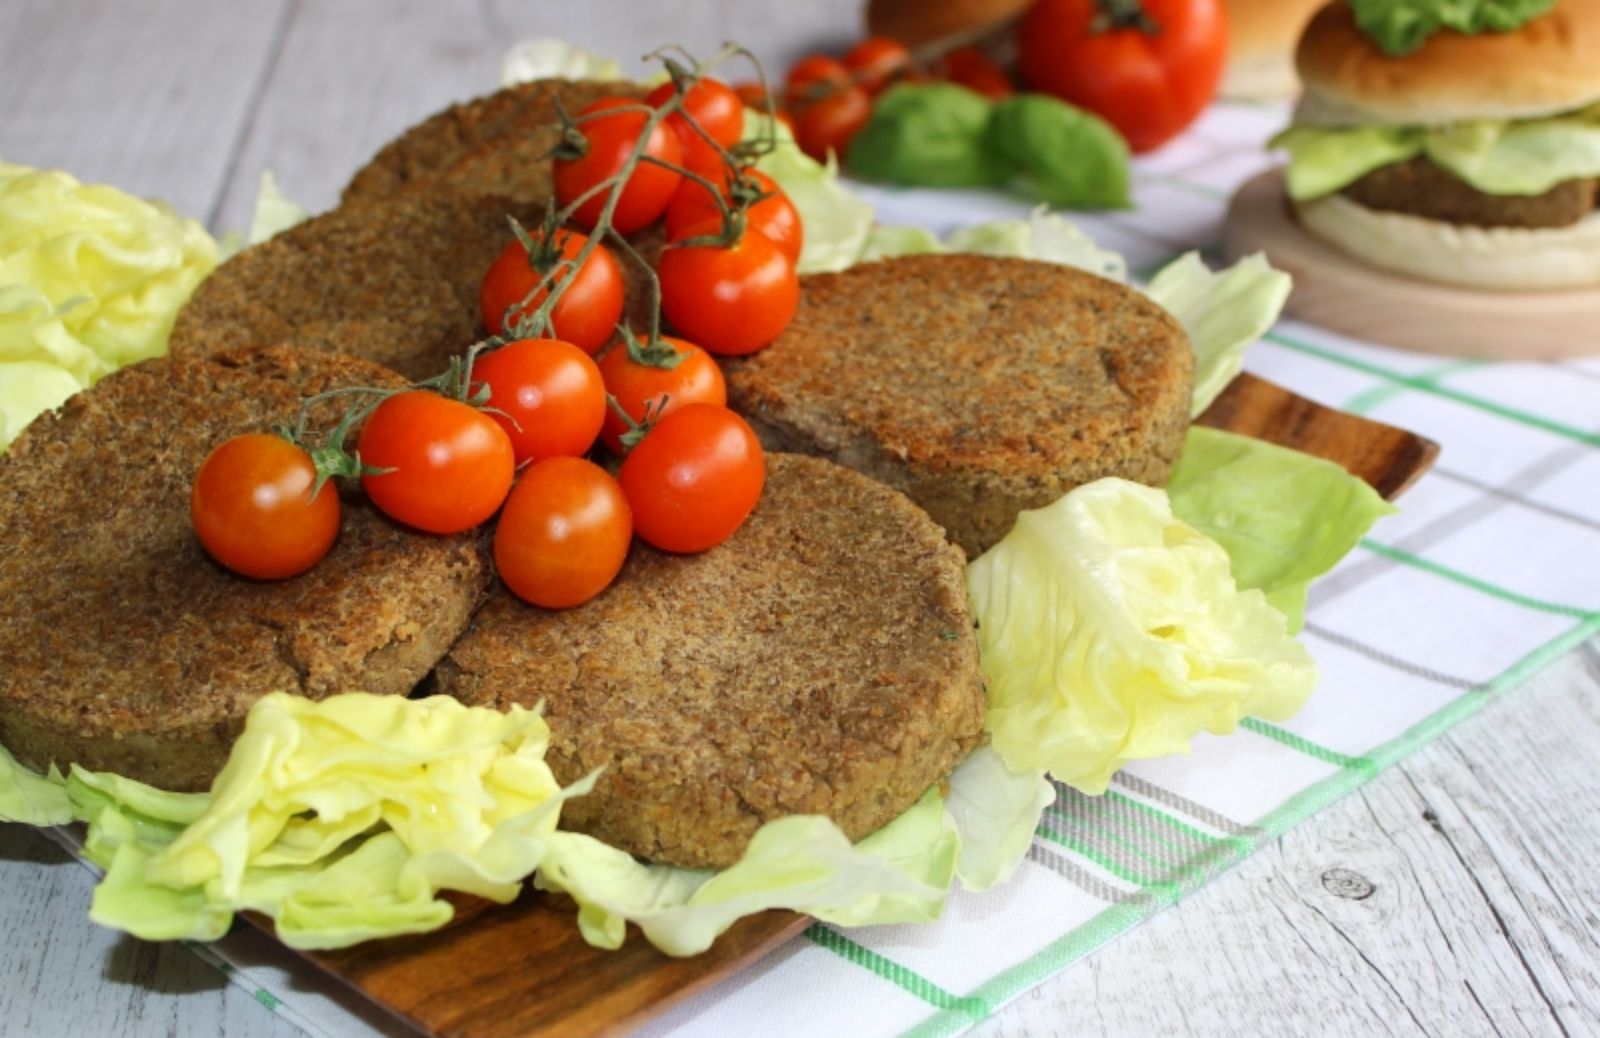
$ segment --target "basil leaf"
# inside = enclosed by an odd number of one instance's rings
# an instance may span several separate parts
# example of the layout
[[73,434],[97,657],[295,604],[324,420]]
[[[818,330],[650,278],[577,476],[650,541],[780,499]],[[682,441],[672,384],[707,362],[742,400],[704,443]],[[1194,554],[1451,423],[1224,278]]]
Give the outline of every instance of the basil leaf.
[[1357,26],[1389,56],[1403,56],[1420,48],[1428,38],[1443,29],[1469,34],[1512,31],[1553,8],[1555,0],[1350,0]]
[[1025,184],[1052,206],[1067,208],[1120,208],[1129,206],[1129,154],[1127,144],[1117,131],[1097,116],[1044,94],[1021,94],[997,103],[989,127],[989,146],[1016,165]]
[[852,172],[866,177],[908,185],[944,187],[981,186],[1002,183],[1013,171],[1010,163],[986,144],[986,135],[992,107],[987,98],[956,84],[941,83],[922,85],[904,85],[893,88],[878,99],[869,120],[850,145],[846,164]]

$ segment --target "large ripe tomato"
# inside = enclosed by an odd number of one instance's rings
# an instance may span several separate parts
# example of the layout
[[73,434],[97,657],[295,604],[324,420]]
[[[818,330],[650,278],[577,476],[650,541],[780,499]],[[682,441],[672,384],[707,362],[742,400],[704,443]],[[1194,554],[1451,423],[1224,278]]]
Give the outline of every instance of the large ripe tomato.
[[[719,80],[703,77],[690,88],[683,101],[681,111],[668,117],[667,123],[678,136],[686,165],[690,162],[691,156],[702,152],[715,156],[716,152],[690,124],[683,114],[685,112],[723,148],[730,148],[740,140],[744,127],[744,104],[735,90]],[[658,108],[677,93],[676,83],[669,81],[660,85],[647,96],[646,103]]]
[[[740,355],[752,353],[771,343],[788,325],[799,303],[799,282],[794,265],[782,251],[761,232],[747,228],[733,246],[670,246],[663,252],[658,268],[663,314],[682,335],[718,355]],[[720,219],[684,228],[683,239],[722,233]]]
[[535,463],[525,471],[507,500],[494,536],[494,554],[499,577],[514,594],[533,605],[554,609],[568,608],[586,602],[610,585],[623,565],[633,536],[630,506],[616,480],[598,466],[581,458],[555,457]]
[[489,386],[488,415],[504,429],[512,444],[517,464],[557,456],[581,456],[592,447],[606,417],[605,387],[600,370],[587,353],[566,342],[553,339],[534,339],[515,342],[480,357],[474,364],[472,378]]
[[[647,118],[642,111],[621,111],[585,120],[578,125],[588,144],[582,158],[554,160],[553,178],[557,202],[564,207],[618,174],[639,145]],[[682,177],[674,170],[641,160],[627,180],[612,216],[613,226],[621,233],[632,233],[650,224],[661,215]],[[663,123],[657,123],[645,141],[644,154],[675,165],[682,164],[682,151],[677,134]],[[594,228],[610,190],[598,190],[576,209],[572,218],[583,226]],[[638,107],[638,102],[622,98],[601,98],[581,108],[580,116],[595,115],[615,108]]]
[[[1101,115],[1120,131],[1136,153],[1154,149],[1188,126],[1215,95],[1226,57],[1227,24],[1222,0],[1143,0],[1143,4],[1113,4],[1107,0],[1038,0],[1023,18],[1018,31],[1019,59],[1024,78],[1033,86]],[[1148,22],[1136,24],[1142,14]]]
[[840,157],[845,155],[852,140],[871,117],[873,99],[860,87],[850,86],[831,93],[822,99],[797,110],[794,133],[799,146],[804,153],[819,162],[824,162],[830,152]]
[[425,390],[411,390],[386,398],[368,418],[358,440],[358,453],[363,464],[387,471],[362,476],[363,488],[376,507],[398,521],[429,533],[446,534],[467,530],[489,519],[504,501],[511,486],[515,468],[514,452],[508,436],[490,416],[464,403]]
[[[803,246],[803,225],[797,210],[781,187],[766,174],[754,169],[741,172],[741,179],[766,197],[750,206],[746,213],[747,227],[759,231],[780,248],[792,263],[798,263]],[[689,227],[721,218],[721,213],[707,188],[694,180],[685,177],[666,212],[665,223],[669,240],[680,240]],[[722,185],[721,196],[726,201],[731,198],[732,172],[724,168],[718,176],[706,176]]]
[[674,553],[701,552],[723,542],[744,522],[760,497],[765,477],[765,454],[749,425],[729,408],[708,404],[692,404],[672,412],[660,420],[630,452],[620,468],[619,481],[633,511],[635,533],[655,547]]
[[[605,245],[598,245],[576,272],[562,276],[570,279],[550,312],[554,335],[593,355],[610,339],[622,313],[624,302],[624,281],[619,264]],[[488,269],[480,286],[480,308],[485,326],[493,336],[505,333],[507,313],[526,299],[513,318],[525,316],[534,312],[549,294],[546,288],[529,297],[545,275],[530,262],[527,251],[519,241],[512,241]],[[559,231],[555,240],[562,258],[575,259],[587,241],[587,236],[575,231]]]
[[328,553],[338,534],[341,510],[336,486],[326,482],[314,495],[316,468],[307,451],[275,435],[249,434],[230,438],[211,451],[198,472],[191,493],[191,519],[202,546],[221,565],[244,576],[262,580],[282,580],[308,570]]
[[861,40],[844,55],[843,64],[859,85],[870,94],[875,95],[883,90],[891,80],[911,67],[912,56],[905,45],[889,37],[876,36]]
[[[625,413],[636,423],[644,421],[647,409],[657,418],[692,403],[726,405],[726,385],[721,369],[705,350],[682,339],[662,336],[657,347],[645,347],[636,354],[625,344],[614,347],[601,358],[599,366],[606,390]],[[628,429],[621,418],[608,407],[601,438],[614,453],[622,454],[621,437]],[[671,357],[656,355],[670,353]]]

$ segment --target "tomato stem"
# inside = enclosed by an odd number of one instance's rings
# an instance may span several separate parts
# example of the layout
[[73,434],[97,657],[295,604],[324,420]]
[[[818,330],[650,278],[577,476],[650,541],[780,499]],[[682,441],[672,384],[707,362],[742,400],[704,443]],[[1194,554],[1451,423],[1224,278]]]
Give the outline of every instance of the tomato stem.
[[637,336],[625,325],[619,325],[618,330],[630,361],[638,365],[666,370],[673,370],[690,355],[686,352],[680,352],[659,337],[651,337],[646,343],[641,343]]
[[618,437],[624,456],[646,436],[660,420],[664,413],[670,400],[670,395],[664,394],[659,398],[646,401],[641,419],[636,421],[629,415],[612,394],[606,393],[607,406],[619,417],[626,427],[626,431]]
[[1158,35],[1162,29],[1144,8],[1142,0],[1095,0],[1096,12],[1089,22],[1090,33],[1097,34],[1120,30],[1136,30],[1147,35]]

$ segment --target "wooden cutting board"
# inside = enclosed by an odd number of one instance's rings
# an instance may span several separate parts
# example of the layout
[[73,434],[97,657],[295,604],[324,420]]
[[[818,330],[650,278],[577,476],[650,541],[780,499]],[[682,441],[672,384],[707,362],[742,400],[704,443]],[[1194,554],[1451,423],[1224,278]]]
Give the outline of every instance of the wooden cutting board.
[[[803,931],[811,920],[795,913],[773,911],[739,922],[701,956],[675,960],[655,951],[633,928],[621,950],[604,952],[583,943],[570,900],[530,891],[510,905],[501,906],[468,897],[452,897],[458,911],[452,923],[436,933],[378,941],[336,952],[306,953],[307,960],[350,985],[423,1033],[458,1038],[577,1038],[623,1034],[686,997],[732,975]],[[1403,430],[1326,408],[1252,375],[1241,374],[1197,421],[1206,425],[1256,437],[1333,460],[1392,499],[1418,478],[1438,455],[1437,444]],[[271,933],[270,920],[248,916],[251,922]]]
[[1262,251],[1275,266],[1292,274],[1295,284],[1285,312],[1309,323],[1358,338],[1420,352],[1503,359],[1544,359],[1600,353],[1600,288],[1537,292],[1480,291],[1437,284],[1372,267],[1307,234],[1291,215],[1280,170],[1267,171],[1250,180],[1232,197],[1224,228],[1224,252],[1232,259]]

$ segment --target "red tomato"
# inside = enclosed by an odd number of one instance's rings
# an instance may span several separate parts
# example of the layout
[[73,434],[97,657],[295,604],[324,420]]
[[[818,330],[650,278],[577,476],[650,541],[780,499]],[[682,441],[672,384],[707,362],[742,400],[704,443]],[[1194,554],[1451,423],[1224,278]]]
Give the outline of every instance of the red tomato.
[[1226,55],[1227,23],[1222,0],[1144,0],[1141,9],[1150,24],[1097,28],[1092,24],[1103,15],[1104,6],[1093,0],[1038,0],[1025,15],[1018,32],[1020,67],[1027,83],[1101,115],[1120,131],[1134,152],[1146,152],[1161,145],[1191,123],[1214,96],[1223,70]]
[[844,56],[843,63],[847,70],[854,76],[855,82],[870,94],[876,95],[896,76],[910,67],[912,58],[909,50],[900,42],[887,37],[876,36],[867,38],[854,46]]
[[314,494],[316,468],[308,452],[278,436],[263,434],[247,434],[228,439],[211,451],[198,472],[191,492],[191,519],[202,546],[220,564],[238,574],[261,580],[282,580],[308,570],[328,553],[338,534],[341,511],[336,487],[327,482]]
[[[624,282],[621,269],[614,256],[604,245],[597,245],[586,261],[570,276],[551,312],[554,335],[593,355],[610,339],[622,313],[624,302]],[[527,302],[516,312],[516,318],[530,315],[544,300],[549,289],[542,289],[530,296],[545,274],[534,267],[520,242],[512,241],[489,268],[480,286],[480,308],[485,326],[493,336],[505,334],[506,315],[526,298]],[[587,241],[587,236],[575,231],[558,231],[557,242],[562,258],[575,259]]]
[[795,136],[801,150],[819,162],[825,161],[830,151],[842,159],[854,137],[869,120],[872,109],[872,99],[863,89],[851,85],[797,111]]
[[[803,227],[799,214],[786,194],[769,176],[753,168],[742,171],[742,178],[768,196],[750,206],[746,213],[747,227],[765,234],[793,263],[797,263],[803,246]],[[684,178],[666,212],[665,224],[669,240],[681,240],[681,232],[694,225],[721,219],[720,211],[706,188],[690,178]],[[730,199],[731,177],[725,167],[721,174],[713,178],[723,185],[721,195],[724,200]]]
[[[799,302],[799,283],[793,262],[769,239],[758,231],[746,229],[740,240],[730,247],[713,246],[669,247],[663,252],[658,268],[663,314],[684,336],[718,355],[741,355],[755,352],[775,339],[789,323]],[[685,227],[684,238],[722,233],[719,219]]]
[[[682,339],[662,337],[659,342],[678,359],[675,364],[653,363],[650,351],[646,348],[642,358],[634,356],[625,344],[614,347],[601,358],[599,366],[606,390],[626,414],[637,424],[644,420],[647,409],[658,418],[690,403],[726,404],[726,384],[720,368],[705,350]],[[626,423],[608,407],[601,438],[614,453],[622,454],[620,438],[627,430]]]
[[[618,174],[639,145],[647,118],[643,112],[626,111],[582,121],[578,127],[588,142],[585,156],[577,159],[555,159],[553,166],[553,179],[557,201],[563,208]],[[621,234],[641,230],[661,215],[682,177],[676,171],[648,162],[640,161],[624,186],[612,216],[613,225]],[[673,164],[681,164],[682,151],[677,135],[667,126],[658,122],[643,145],[645,154]],[[593,229],[601,213],[610,189],[597,190],[573,212],[574,221]],[[583,107],[579,115],[589,115],[619,107],[638,106],[638,102],[620,98],[601,98]]]
[[745,106],[763,112],[768,111],[774,98],[770,97],[760,82],[744,81],[733,84],[733,90]]
[[[667,123],[676,132],[685,151],[708,147],[681,112],[686,112],[715,140],[725,148],[732,146],[740,141],[744,125],[743,101],[735,90],[719,80],[703,77],[691,87],[684,99],[681,111],[668,117]],[[677,93],[676,83],[669,81],[655,88],[646,98],[646,103],[658,108]]]
[[1015,93],[1015,86],[1003,68],[982,51],[974,47],[963,47],[953,51],[944,57],[943,68],[945,76],[951,81],[966,87],[993,100],[1001,99]]
[[472,374],[473,381],[486,383],[490,390],[486,413],[503,429],[512,442],[516,463],[556,456],[580,456],[591,448],[606,418],[605,386],[599,368],[587,353],[568,343],[548,338],[518,341],[477,358]]
[[786,78],[783,93],[784,101],[789,107],[798,108],[808,105],[852,85],[851,72],[839,60],[823,55],[811,55],[802,59],[791,68]]
[[507,500],[494,537],[494,554],[498,574],[509,590],[527,602],[549,609],[569,608],[586,602],[612,583],[623,564],[633,536],[630,506],[616,480],[597,465],[576,457],[553,457],[534,463],[523,474]]
[[515,469],[514,451],[507,435],[492,418],[464,403],[422,390],[411,390],[386,398],[367,419],[357,443],[362,463],[388,471],[362,477],[362,485],[375,506],[394,519],[428,533],[447,534],[467,530],[489,519],[501,505],[510,489]]
[[765,479],[764,452],[749,425],[729,408],[708,404],[690,404],[663,417],[628,454],[619,471],[619,481],[633,511],[636,534],[657,548],[674,553],[700,552],[723,542],[742,524],[758,501]]

